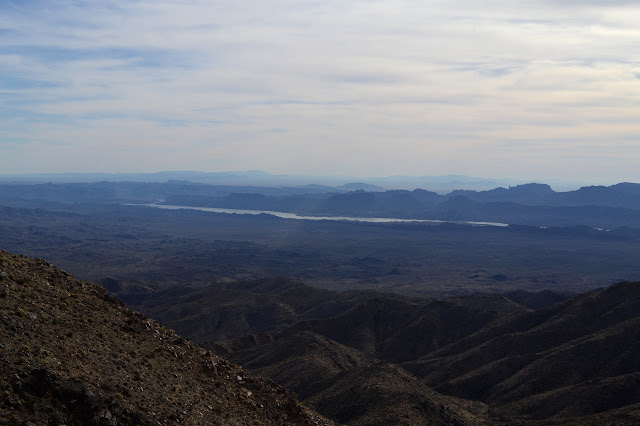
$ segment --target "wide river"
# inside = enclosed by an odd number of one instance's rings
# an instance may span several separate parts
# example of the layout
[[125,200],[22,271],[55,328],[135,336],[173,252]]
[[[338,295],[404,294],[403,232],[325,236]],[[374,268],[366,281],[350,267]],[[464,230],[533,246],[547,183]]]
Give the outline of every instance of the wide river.
[[145,206],[157,208],[174,210],[181,209],[188,209],[195,210],[218,213],[260,215],[258,214],[265,214],[272,215],[280,218],[302,220],[320,220],[349,221],[379,223],[414,223],[418,222],[429,223],[448,223],[465,224],[475,226],[484,226],[507,227],[509,224],[490,222],[456,221],[431,220],[417,219],[387,218],[357,217],[331,216],[303,216],[292,213],[281,212],[260,210],[249,210],[185,206],[168,205],[158,204],[142,204]]

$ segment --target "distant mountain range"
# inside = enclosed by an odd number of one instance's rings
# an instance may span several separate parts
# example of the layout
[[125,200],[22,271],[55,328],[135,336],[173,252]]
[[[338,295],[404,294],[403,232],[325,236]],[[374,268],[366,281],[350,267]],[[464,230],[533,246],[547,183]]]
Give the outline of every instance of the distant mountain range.
[[[503,186],[522,184],[528,181],[516,179],[493,179],[473,177],[461,175],[423,176],[398,175],[383,177],[323,176],[315,176],[275,174],[257,170],[249,171],[222,172],[166,171],[151,173],[54,173],[0,175],[0,182],[59,183],[99,182],[103,181],[118,182],[167,182],[172,180],[185,181],[215,185],[287,187],[312,186],[316,185],[349,190],[363,189],[367,190],[388,189],[410,189],[423,188],[440,193],[445,193],[458,189],[485,190]],[[576,189],[585,183],[553,181],[548,183],[561,190]]]
[[160,203],[169,205],[287,212],[315,216],[376,217],[456,221],[491,222],[538,226],[584,226],[603,229],[625,227],[640,228],[640,184],[622,183],[610,186],[591,186],[564,192],[554,191],[549,185],[534,183],[480,191],[458,189],[443,195],[422,189],[408,190],[383,190],[379,187],[363,183],[354,183],[333,187],[314,185],[282,187],[215,185],[172,180],[168,182],[110,182],[33,184],[29,183],[0,183],[0,203],[7,205],[37,207],[52,203],[130,203],[137,204]]

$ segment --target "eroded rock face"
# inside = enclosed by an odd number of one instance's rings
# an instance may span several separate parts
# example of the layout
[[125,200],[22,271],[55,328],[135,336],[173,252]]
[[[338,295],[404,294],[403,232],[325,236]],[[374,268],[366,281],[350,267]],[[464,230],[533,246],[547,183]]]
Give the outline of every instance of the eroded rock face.
[[100,287],[77,280],[67,273],[44,261],[0,252],[0,424],[93,424],[104,425],[149,424],[332,424],[299,404],[293,394],[256,374],[249,372],[182,338],[172,331],[126,307]]

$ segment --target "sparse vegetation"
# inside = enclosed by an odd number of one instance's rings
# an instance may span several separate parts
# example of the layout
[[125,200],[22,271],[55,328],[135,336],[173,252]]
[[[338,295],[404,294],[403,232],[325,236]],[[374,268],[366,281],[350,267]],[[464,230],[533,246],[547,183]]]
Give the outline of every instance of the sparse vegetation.
[[[480,294],[439,301],[368,292],[336,293],[310,288],[292,280],[266,279],[205,288],[171,289],[137,298],[140,308],[174,328],[242,364],[254,369],[295,390],[302,399],[336,420],[356,424],[369,424],[383,418],[386,424],[402,418],[404,423],[418,423],[426,418],[439,423],[510,423],[562,422],[577,418],[609,418],[632,424],[639,414],[633,408],[637,398],[596,403],[596,394],[612,395],[617,388],[629,390],[637,385],[638,367],[635,340],[624,336],[636,329],[640,318],[640,283],[620,283],[604,291],[573,297],[547,291],[536,293],[521,291],[497,295]],[[572,406],[572,415],[537,402],[547,391],[559,399],[553,407]],[[627,355],[607,367],[605,374],[600,366],[610,363],[609,345]],[[505,386],[513,387],[509,397],[503,395]],[[205,319],[200,315],[205,308],[212,314]],[[601,407],[594,411],[579,408],[596,405]]]
[[[172,344],[180,339],[175,333],[119,304],[109,304],[106,291],[94,285],[81,282],[44,262],[0,252],[0,260],[10,261],[12,273],[29,278],[21,293],[7,291],[0,308],[0,391],[0,424],[114,424],[159,425],[177,421],[183,424],[198,424],[218,422],[247,425],[257,420],[262,424],[329,424],[331,423],[298,404],[292,394],[276,385],[221,358],[216,357],[216,370],[207,376],[200,374],[214,355],[183,339],[179,346]],[[91,321],[79,328],[73,313],[55,301],[68,295]],[[111,323],[130,323],[131,329],[123,332]],[[250,389],[252,399],[235,397],[246,393],[245,389]],[[235,378],[238,374],[247,379],[241,385]],[[222,405],[221,410],[213,410],[208,407]],[[215,376],[218,386],[212,384],[211,375]],[[45,284],[44,276],[48,276],[52,284]],[[171,400],[167,401],[166,396],[174,389]]]

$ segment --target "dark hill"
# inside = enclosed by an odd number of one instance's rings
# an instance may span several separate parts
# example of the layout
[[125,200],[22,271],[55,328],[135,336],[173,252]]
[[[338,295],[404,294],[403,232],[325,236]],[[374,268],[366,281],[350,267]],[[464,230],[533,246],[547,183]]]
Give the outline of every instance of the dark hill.
[[385,191],[385,188],[375,185],[359,182],[353,183],[348,183],[335,187],[338,189],[349,191],[363,190],[368,191]]
[[328,319],[312,321],[311,326],[314,331],[345,345],[353,347],[368,355],[390,362],[400,362],[415,359],[457,340],[462,336],[471,334],[495,318],[498,314],[488,311],[481,311],[447,302],[441,301],[414,303],[410,301],[384,298],[380,297],[366,302],[340,315]]
[[199,342],[206,344],[260,332],[280,329],[304,320],[327,318],[343,312],[377,295],[372,292],[350,292],[338,294],[327,290],[315,289],[289,279],[262,279],[226,285],[215,285],[202,288],[174,287],[152,293],[139,293],[122,295],[123,300],[151,317],[158,319],[164,324]]
[[280,333],[246,337],[230,343],[235,345],[230,355],[248,368],[254,369],[295,391],[305,403],[309,403],[325,415],[341,422],[364,425],[439,424],[459,425],[478,424],[486,417],[486,408],[484,404],[446,396],[435,391],[398,366],[382,362],[366,355],[359,350],[343,345],[314,332],[304,329],[304,323]]
[[[501,294],[488,294],[478,293],[466,296],[453,297],[445,299],[450,302],[480,310],[486,310],[500,312],[517,312],[534,310],[538,310],[565,300],[571,297],[570,295],[549,290],[544,290],[537,292],[533,292],[522,290],[518,290]],[[490,278],[497,280],[505,280],[508,278],[503,275],[497,275]]]
[[499,312],[517,312],[529,310],[527,306],[518,303],[505,295],[499,294],[476,294],[472,295],[448,298],[446,300],[455,304],[465,306],[479,310],[489,310]]
[[280,334],[272,335],[266,334],[255,336],[248,336],[235,342],[235,347],[215,346],[220,353],[226,353],[230,349],[235,361],[250,369],[260,370],[264,374],[290,389],[294,389],[301,399],[309,398],[332,384],[335,376],[353,369],[370,365],[375,361],[359,351],[307,330],[290,329]]
[[534,312],[519,313],[498,319],[478,332],[430,354],[417,361],[402,364],[409,370],[442,392],[462,397],[482,400],[512,417],[535,419],[565,419],[623,409],[640,401],[640,283],[622,282],[602,291],[585,294]]
[[[197,340],[197,330],[208,327],[207,322],[218,317],[203,315],[203,305],[213,313],[231,306],[246,316],[256,305],[280,306],[285,316],[265,316],[265,322],[243,328],[232,340],[202,341],[236,361],[294,389],[304,401],[312,404],[323,414],[350,424],[421,424],[426,422],[459,424],[484,422],[501,424],[594,423],[636,424],[640,417],[640,283],[622,282],[607,289],[572,297],[552,292],[514,292],[501,295],[475,295],[442,301],[386,295],[379,293],[336,293],[311,289],[295,281],[274,279],[239,283],[224,288],[225,297],[214,288],[191,289],[173,302],[147,294],[148,300],[155,300],[154,312],[161,314],[174,311],[179,305],[187,315],[182,319],[173,316],[172,323],[178,330],[196,325],[189,314],[192,310],[200,312],[199,327],[187,328]],[[196,295],[205,290],[211,294],[201,305]],[[242,309],[242,300],[246,300],[249,308]]]
[[546,205],[551,206],[597,206],[620,207],[635,209],[640,208],[640,184],[634,183],[621,183],[610,186],[586,186],[574,191],[560,192],[555,192],[546,184],[529,183],[506,188],[497,188],[485,191],[457,190],[447,194],[447,198],[462,196],[480,203],[500,202],[505,203],[515,203],[523,205],[536,206]]
[[540,205],[545,204],[552,199],[557,193],[551,189],[550,185],[534,183],[530,183],[507,188],[497,188],[485,191],[460,190],[452,191],[447,197],[463,196],[478,202],[509,202],[530,205]]
[[507,293],[503,296],[514,302],[527,308],[535,310],[541,309],[567,299],[570,297],[569,295],[548,290],[544,290],[539,292],[532,292],[521,290]]
[[80,281],[44,261],[0,252],[0,403],[0,424],[98,425],[223,424],[331,424],[299,404],[291,393],[258,375],[245,370],[197,346],[140,314],[125,307],[123,303],[109,296],[103,288]]
[[615,207],[625,207],[635,209],[640,208],[640,201],[638,196],[640,195],[640,184],[623,183],[607,187],[603,186],[591,186],[583,187],[575,191],[563,193],[558,193],[556,197],[556,203],[561,203],[564,205],[603,205]]
[[320,410],[341,422],[353,425],[476,425],[485,424],[486,405],[445,396],[434,391],[403,369],[391,364],[377,363],[370,366],[354,368],[338,376],[331,386],[308,401]]

